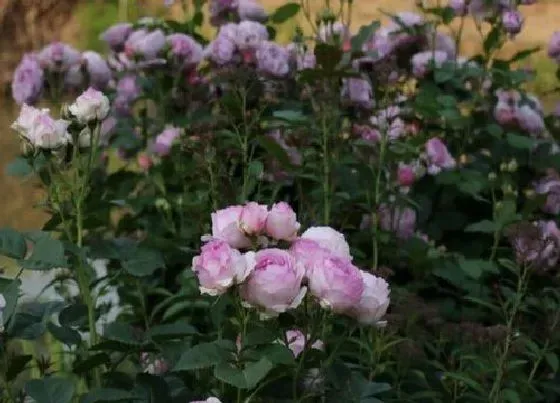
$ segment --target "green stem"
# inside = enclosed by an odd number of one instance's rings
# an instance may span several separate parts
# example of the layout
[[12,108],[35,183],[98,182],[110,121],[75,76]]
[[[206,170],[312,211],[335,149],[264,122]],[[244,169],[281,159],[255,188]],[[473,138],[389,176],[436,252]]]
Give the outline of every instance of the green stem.
[[322,143],[323,165],[323,219],[324,225],[329,225],[330,219],[330,167],[329,142],[329,135],[327,121],[326,109],[322,107],[321,116]]
[[375,271],[378,267],[379,256],[378,233],[379,223],[377,211],[381,200],[380,188],[381,186],[381,179],[386,152],[387,140],[387,135],[386,133],[381,136],[379,158],[376,171],[374,191],[373,204],[371,207],[372,227],[372,252],[373,256],[372,265],[372,269]]
[[500,400],[500,393],[505,371],[505,365],[508,358],[512,342],[513,325],[523,299],[524,291],[529,270],[527,266],[522,267],[522,273],[518,278],[517,288],[512,307],[509,313],[509,317],[507,321],[506,330],[506,339],[504,344],[504,348],[498,360],[497,373],[489,395],[489,403],[498,403]]
[[[492,262],[495,260],[501,236],[501,229],[496,229],[493,234],[493,243],[490,256],[489,261]],[[495,222],[496,220],[496,207],[497,203],[496,200],[496,196],[494,190],[492,189],[491,195],[492,193],[493,211],[493,216]]]

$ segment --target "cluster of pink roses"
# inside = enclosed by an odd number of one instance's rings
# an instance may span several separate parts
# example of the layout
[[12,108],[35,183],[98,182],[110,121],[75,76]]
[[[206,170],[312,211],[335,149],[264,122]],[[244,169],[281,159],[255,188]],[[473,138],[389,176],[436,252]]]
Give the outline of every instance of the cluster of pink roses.
[[[201,247],[201,254],[193,258],[192,267],[199,279],[201,292],[212,295],[222,294],[235,284],[239,285],[239,292],[246,306],[258,307],[263,316],[275,316],[299,305],[308,291],[325,308],[354,317],[364,324],[377,324],[385,313],[389,304],[389,287],[385,280],[359,269],[353,265],[349,246],[342,234],[329,227],[310,227],[298,237],[299,224],[295,213],[286,202],[277,203],[270,209],[253,201],[242,206],[232,206],[212,214],[212,235],[206,238],[207,242]],[[289,249],[280,249],[281,241],[289,244]]]
[[541,135],[545,129],[544,114],[543,108],[538,98],[531,94],[525,94],[524,96],[519,92],[515,90],[505,90],[501,89],[496,91],[497,102],[494,111],[494,116],[499,123],[506,126],[517,127],[527,132],[532,135]]

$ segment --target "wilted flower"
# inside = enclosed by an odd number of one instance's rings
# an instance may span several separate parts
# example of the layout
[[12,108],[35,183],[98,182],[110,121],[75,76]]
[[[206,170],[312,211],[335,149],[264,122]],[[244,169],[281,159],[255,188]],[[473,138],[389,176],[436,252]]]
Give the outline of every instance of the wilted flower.
[[274,316],[287,310],[299,306],[306,292],[306,287],[302,287],[302,282],[305,272],[303,266],[287,251],[279,249],[263,249],[255,254],[253,265],[249,265],[251,272],[245,283],[240,286],[240,294],[247,304],[263,308],[266,316]]
[[239,224],[241,213],[243,209],[243,206],[231,206],[224,209],[212,213],[212,238],[219,239],[226,241],[232,248],[245,248],[250,246],[250,241],[240,229]]
[[85,92],[83,92],[69,108],[69,111],[77,118],[80,123],[86,124],[93,121],[100,121],[106,118],[110,109],[109,99],[99,91],[89,87]]
[[238,250],[232,248],[224,241],[216,239],[210,241],[202,246],[200,255],[194,257],[192,263],[192,269],[196,274],[199,280],[201,293],[214,296],[222,294],[231,286],[235,283],[240,283],[246,279],[250,272],[247,260]]
[[275,239],[289,241],[295,238],[300,227],[300,224],[298,223],[296,214],[288,203],[280,202],[273,205],[267,215],[265,228],[268,235]]
[[119,52],[124,49],[124,45],[129,36],[132,32],[133,28],[132,24],[128,23],[120,23],[112,26],[105,31],[99,37],[106,42],[114,52]]
[[143,352],[140,357],[140,362],[144,372],[153,375],[161,375],[167,372],[169,368],[168,364],[162,357],[158,357],[153,354],[149,353]]
[[428,161],[428,172],[433,175],[439,173],[443,169],[453,169],[456,165],[456,160],[452,157],[444,143],[439,139],[440,138],[435,137],[427,141],[426,146],[426,154]]
[[26,103],[31,104],[38,100],[42,90],[43,86],[44,73],[35,54],[26,54],[23,57],[16,69],[15,69],[11,86],[13,98],[17,104],[22,104]]
[[[300,330],[296,329],[286,331],[286,339],[288,348],[290,349],[296,358],[303,352],[310,338],[310,335],[305,336]],[[321,340],[317,340],[311,345],[311,349],[322,350],[324,349],[324,344]]]
[[390,303],[389,294],[390,292],[388,283],[382,278],[373,275],[364,271],[360,271],[364,285],[364,290],[360,300],[356,307],[353,310],[353,314],[361,324],[372,325],[381,324],[380,321],[385,314]]
[[326,249],[334,256],[341,258],[341,259],[351,261],[352,257],[350,253],[350,248],[343,234],[330,227],[324,226],[322,227],[310,227],[301,235],[301,239],[310,240],[315,242],[322,248]]
[[311,271],[307,273],[308,277],[310,293],[318,299],[321,306],[327,308],[339,313],[345,313],[358,304],[362,295],[364,288],[364,284],[360,272],[350,261],[333,256],[324,255],[320,255],[312,263]]

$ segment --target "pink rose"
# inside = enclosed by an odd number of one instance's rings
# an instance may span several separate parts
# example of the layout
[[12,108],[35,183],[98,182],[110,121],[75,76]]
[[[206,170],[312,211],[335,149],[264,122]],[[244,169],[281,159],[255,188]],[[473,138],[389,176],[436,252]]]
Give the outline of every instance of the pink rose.
[[238,205],[236,206],[231,206],[221,210],[212,213],[212,234],[213,238],[224,240],[226,242],[233,248],[248,248],[251,244],[250,240],[244,235],[239,226],[240,217],[243,207]]
[[[303,333],[297,329],[293,330],[288,330],[286,333],[286,339],[288,344],[288,348],[293,352],[295,359],[305,350],[306,344],[309,340],[310,336],[305,337]],[[324,350],[324,343],[320,340],[316,340],[311,346],[312,349],[320,350]]]
[[302,239],[308,239],[316,242],[321,247],[330,251],[333,255],[349,261],[353,260],[352,259],[349,246],[345,239],[344,235],[330,227],[325,226],[323,227],[309,227],[301,236]]
[[416,176],[414,167],[411,165],[407,165],[403,164],[398,167],[397,177],[399,185],[405,187],[409,187],[415,182]]
[[153,163],[153,161],[151,157],[145,153],[140,153],[137,157],[137,162],[140,167],[142,170],[147,171],[152,167]]
[[192,263],[192,269],[196,273],[199,280],[201,293],[214,296],[222,294],[234,283],[239,283],[245,280],[249,273],[245,257],[237,250],[232,248],[224,241],[215,239],[202,246],[200,255],[194,257]]
[[378,211],[380,227],[385,231],[391,231],[395,232],[396,236],[401,239],[408,239],[413,235],[416,223],[416,211],[408,207],[402,208],[395,206],[390,207],[386,204],[380,204]]
[[456,160],[452,157],[444,143],[438,138],[434,137],[427,141],[426,146],[426,152],[429,164],[428,168],[428,172],[433,175],[439,173],[443,169],[450,169],[456,167]]
[[289,252],[279,249],[264,249],[254,254],[254,262],[250,262],[251,255],[247,258],[251,273],[244,284],[240,288],[240,294],[248,305],[262,307],[265,311],[264,316],[275,316],[291,308],[296,308],[301,302],[306,292],[306,287],[302,287],[302,282],[305,272],[303,267]]
[[247,234],[251,235],[255,235],[260,233],[264,230],[266,223],[268,214],[268,210],[266,205],[261,205],[255,202],[249,202],[242,208],[239,220],[239,228]]
[[364,271],[360,271],[364,285],[364,290],[358,305],[354,308],[353,313],[354,315],[360,323],[368,325],[373,325],[377,324],[386,312],[390,302],[389,295],[390,292],[388,284],[383,278],[375,276]]
[[554,32],[550,40],[548,47],[548,53],[549,57],[554,59],[558,62],[560,62],[560,31],[555,31],[557,32]]
[[334,256],[321,256],[313,262],[312,270],[309,274],[309,285],[311,293],[319,300],[321,306],[329,308],[336,312],[344,313],[360,302],[361,297],[364,289],[364,284],[359,270],[348,261]]
[[539,181],[536,185],[535,188],[536,193],[543,195],[546,195],[546,199],[545,203],[542,207],[543,211],[550,214],[556,215],[560,214],[560,181],[558,177],[552,176],[547,176]]
[[300,227],[300,225],[297,221],[297,217],[290,205],[284,202],[280,202],[273,205],[266,219],[266,231],[268,235],[275,239],[288,241],[295,238]]
[[303,265],[306,271],[307,278],[313,266],[313,262],[318,259],[325,255],[329,255],[330,253],[327,249],[323,248],[315,241],[309,239],[297,238],[292,244],[290,248],[290,252],[295,258],[299,263]]

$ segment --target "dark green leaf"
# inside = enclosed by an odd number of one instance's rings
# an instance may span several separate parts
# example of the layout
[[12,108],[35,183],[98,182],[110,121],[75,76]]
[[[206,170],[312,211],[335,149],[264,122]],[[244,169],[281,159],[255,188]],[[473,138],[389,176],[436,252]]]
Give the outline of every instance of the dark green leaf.
[[101,365],[110,364],[111,360],[108,354],[104,353],[97,353],[86,358],[82,360],[78,360],[73,363],[73,367],[72,369],[74,373],[79,374],[87,373],[92,369]]
[[42,237],[33,246],[31,257],[28,259],[18,261],[24,269],[44,271],[59,267],[67,267],[67,262],[64,253],[64,247],[61,241],[48,237]]
[[156,270],[165,266],[165,263],[161,254],[159,251],[145,248],[138,248],[132,256],[122,262],[124,269],[129,273],[135,276],[147,276],[153,274]]
[[58,326],[51,322],[49,322],[47,326],[50,333],[58,340],[66,345],[71,346],[80,344],[82,340],[79,332],[69,327],[62,326]]
[[134,328],[128,324],[120,322],[112,322],[105,328],[104,337],[109,340],[118,342],[127,345],[131,345],[136,346],[142,344],[140,340],[136,337]]
[[507,136],[507,142],[514,148],[530,150],[530,149],[534,148],[535,144],[535,140],[529,137],[508,133]]
[[270,17],[270,21],[276,24],[280,24],[285,22],[289,19],[293,17],[298,13],[300,9],[300,5],[296,3],[287,3],[278,8]]
[[159,340],[166,339],[181,338],[185,336],[196,334],[197,330],[192,326],[184,322],[180,321],[174,323],[158,325],[151,328],[147,334],[150,338]]
[[226,360],[229,355],[228,350],[224,349],[220,342],[211,342],[209,343],[204,343],[193,346],[182,354],[178,362],[172,371],[187,371],[211,367]]
[[24,258],[27,250],[25,239],[20,233],[12,229],[8,228],[0,229],[0,254],[11,258],[20,259]]
[[218,379],[235,387],[241,389],[252,389],[257,385],[259,381],[263,379],[274,366],[272,363],[265,358],[263,358],[256,362],[246,365],[245,369],[242,370],[228,363],[222,363],[216,366],[214,370],[214,376]]
[[59,316],[59,323],[63,326],[73,326],[75,327],[84,325],[87,321],[87,306],[84,304],[74,304],[66,306],[60,313]]
[[27,382],[25,386],[25,390],[30,397],[33,398],[36,403],[70,403],[73,397],[75,389],[72,381],[68,379],[53,377],[48,377],[41,379],[34,379]]
[[140,400],[136,395],[126,390],[119,389],[113,388],[99,388],[93,390],[88,393],[81,399],[81,403],[94,403],[117,402],[124,402],[128,403]]
[[9,365],[8,369],[6,373],[6,381],[9,382],[13,381],[25,368],[29,362],[33,359],[33,355],[19,355],[10,357],[9,361]]
[[479,222],[471,224],[466,227],[464,231],[468,232],[494,233],[498,228],[495,222],[493,222],[488,220],[484,220]]
[[29,175],[33,172],[33,168],[24,157],[18,157],[9,163],[5,168],[5,174],[9,176],[22,177]]

